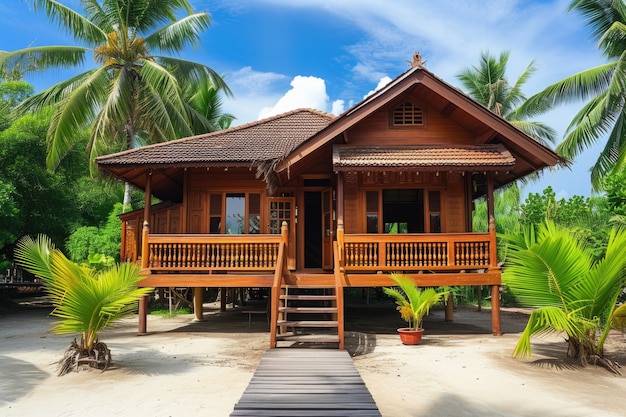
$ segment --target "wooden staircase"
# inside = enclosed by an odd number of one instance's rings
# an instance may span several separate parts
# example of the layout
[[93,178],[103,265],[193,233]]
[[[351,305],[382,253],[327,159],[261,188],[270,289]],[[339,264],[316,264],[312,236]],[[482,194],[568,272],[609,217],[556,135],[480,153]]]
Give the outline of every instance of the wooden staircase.
[[335,286],[321,286],[309,287],[282,285],[280,293],[276,329],[276,336],[277,348],[286,342],[290,346],[301,346],[313,344],[335,344],[340,345],[337,299]]
[[[270,348],[283,347],[286,342],[291,347],[319,347],[323,344],[336,344],[338,349],[343,350],[345,346],[344,337],[344,298],[343,289],[345,285],[339,265],[338,246],[334,242],[335,267],[333,273],[314,273],[292,272],[287,269],[283,247],[279,253],[272,286],[270,309],[271,314],[270,331]],[[286,225],[283,225],[283,233],[286,243]]]

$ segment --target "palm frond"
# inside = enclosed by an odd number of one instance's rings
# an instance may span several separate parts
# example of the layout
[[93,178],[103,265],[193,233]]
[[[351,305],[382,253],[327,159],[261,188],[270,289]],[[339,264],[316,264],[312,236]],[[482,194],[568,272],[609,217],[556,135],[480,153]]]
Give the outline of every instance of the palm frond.
[[531,339],[536,336],[547,336],[557,334],[564,333],[572,337],[581,338],[592,323],[585,319],[579,319],[574,315],[568,314],[558,307],[544,307],[539,309],[534,310],[529,317],[529,320],[516,345],[513,352],[513,356],[517,358],[527,357],[531,355],[532,351],[531,346]]
[[613,42],[606,40],[607,34],[615,22],[626,23],[626,7],[622,1],[573,0],[568,8],[568,11],[575,10],[581,13],[585,19],[587,24],[592,30],[592,35],[598,42],[606,56],[610,57],[619,56],[624,49],[624,43]]
[[56,0],[34,0],[33,4],[35,10],[43,9],[50,20],[58,24],[59,28],[64,30],[78,41],[86,42],[92,44],[104,41],[106,39],[106,35],[99,26],[95,24],[87,17]]
[[86,52],[92,51],[87,48],[76,46],[42,46],[40,47],[32,47],[8,52],[6,51],[0,51],[0,67],[10,71],[15,68],[19,68],[26,73],[36,71],[46,70],[56,68],[73,68],[84,63]]
[[178,52],[188,46],[196,46],[200,41],[200,36],[202,32],[209,28],[211,22],[210,15],[204,12],[186,16],[167,25],[145,38],[146,45],[155,49],[172,53]]
[[232,92],[222,77],[212,69],[204,65],[190,61],[172,57],[160,56],[154,56],[153,58],[162,65],[170,70],[176,77],[182,81],[192,83],[201,83],[203,79],[208,77],[216,88],[228,96],[232,96]]
[[553,106],[560,104],[585,100],[603,93],[608,89],[615,69],[616,62],[609,62],[577,73],[547,87],[543,90],[528,99],[526,106],[544,106],[548,105]]
[[108,75],[105,67],[94,71],[79,85],[70,92],[59,104],[53,116],[47,139],[48,151],[46,162],[49,169],[55,169],[66,154],[80,138],[79,134],[82,129],[92,122],[101,105],[103,96],[109,89]]
[[599,191],[603,189],[604,179],[613,172],[619,172],[624,166],[626,162],[626,115],[623,108],[615,121],[612,129],[600,154],[591,169],[591,182],[594,190]]

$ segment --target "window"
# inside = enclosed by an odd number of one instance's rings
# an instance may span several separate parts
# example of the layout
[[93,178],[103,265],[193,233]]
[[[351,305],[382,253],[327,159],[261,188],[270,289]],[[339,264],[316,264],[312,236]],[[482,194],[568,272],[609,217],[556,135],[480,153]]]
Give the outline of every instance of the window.
[[379,233],[379,228],[378,223],[379,217],[378,210],[379,212],[378,191],[367,191],[366,194],[366,209],[367,229],[367,233]]
[[209,200],[209,233],[218,234],[256,234],[260,233],[261,217],[261,195],[258,193],[219,193],[215,194],[211,194]]
[[424,226],[424,192],[420,189],[390,189],[388,190],[383,190],[383,214],[384,233],[422,233],[425,231]]
[[429,209],[429,233],[441,233],[441,202],[440,191],[428,191]]
[[384,189],[379,191],[365,191],[365,225],[367,233],[386,233],[391,234],[414,233],[442,233],[441,190],[407,189]]
[[424,112],[420,108],[416,107],[409,101],[405,101],[398,106],[393,109],[392,116],[392,126],[424,126]]

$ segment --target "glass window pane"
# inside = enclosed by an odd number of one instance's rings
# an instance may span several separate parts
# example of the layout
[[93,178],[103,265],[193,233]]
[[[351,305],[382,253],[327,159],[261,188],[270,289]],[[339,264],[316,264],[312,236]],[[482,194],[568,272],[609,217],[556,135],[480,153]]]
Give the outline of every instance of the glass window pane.
[[368,214],[367,217],[367,233],[378,233],[378,215],[376,214]]
[[226,194],[226,234],[245,234],[245,229],[244,225],[245,217],[245,194]]

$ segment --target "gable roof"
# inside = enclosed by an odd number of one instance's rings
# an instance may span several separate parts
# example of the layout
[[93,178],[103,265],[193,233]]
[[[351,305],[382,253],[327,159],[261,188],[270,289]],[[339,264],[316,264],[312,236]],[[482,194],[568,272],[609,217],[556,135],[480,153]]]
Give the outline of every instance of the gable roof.
[[[509,151],[516,163],[510,167],[494,181],[497,188],[534,172],[566,161],[549,148],[536,141],[503,118],[490,111],[455,87],[448,84],[418,64],[411,68],[381,89],[366,98],[333,120],[327,127],[299,146],[274,168],[277,173],[284,173],[321,147],[333,142],[337,137],[369,116],[395,100],[407,91],[412,91],[424,97],[443,114],[474,134],[477,146],[501,144]],[[366,148],[361,152],[367,152]]]

